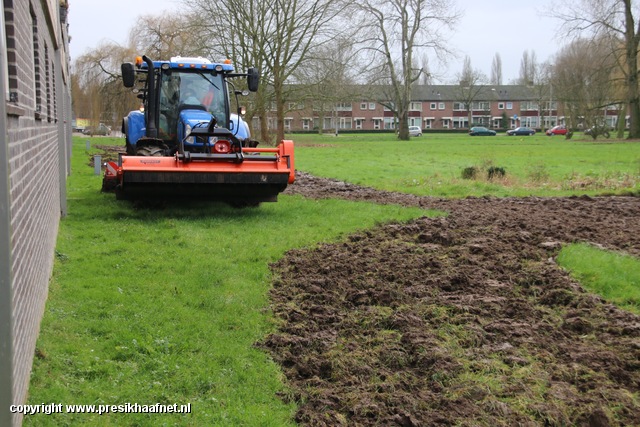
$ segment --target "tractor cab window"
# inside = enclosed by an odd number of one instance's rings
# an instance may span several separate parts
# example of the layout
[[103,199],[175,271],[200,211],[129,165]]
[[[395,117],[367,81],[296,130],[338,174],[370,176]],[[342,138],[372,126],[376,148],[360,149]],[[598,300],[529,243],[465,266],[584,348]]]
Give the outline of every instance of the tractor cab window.
[[177,128],[180,110],[188,109],[195,109],[207,111],[217,118],[218,127],[228,127],[224,88],[224,82],[221,75],[204,72],[193,71],[189,72],[172,70],[162,74],[160,93],[159,129],[161,138],[175,141],[177,137]]

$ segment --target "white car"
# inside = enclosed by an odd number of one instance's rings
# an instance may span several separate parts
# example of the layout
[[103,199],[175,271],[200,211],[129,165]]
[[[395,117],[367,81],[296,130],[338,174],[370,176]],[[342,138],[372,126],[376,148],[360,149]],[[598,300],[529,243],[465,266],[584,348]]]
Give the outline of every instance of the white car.
[[422,129],[418,126],[409,126],[409,136],[422,136]]

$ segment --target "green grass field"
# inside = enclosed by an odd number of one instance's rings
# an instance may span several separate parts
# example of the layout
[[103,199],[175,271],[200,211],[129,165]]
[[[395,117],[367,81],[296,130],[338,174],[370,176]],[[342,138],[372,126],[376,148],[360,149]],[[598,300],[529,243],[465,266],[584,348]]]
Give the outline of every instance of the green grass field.
[[[254,345],[275,327],[269,313],[267,295],[271,278],[268,266],[290,249],[336,241],[355,231],[389,221],[404,221],[435,212],[337,200],[308,200],[295,196],[280,196],[279,202],[241,211],[214,203],[172,204],[159,208],[137,207],[132,203],[116,201],[114,195],[100,193],[101,180],[89,165],[90,153],[85,151],[85,138],[74,138],[72,174],[68,182],[68,216],[61,221],[54,271],[34,363],[29,404],[48,402],[101,405],[173,403],[192,405],[192,414],[33,415],[25,417],[25,425],[97,425],[278,426],[291,425],[295,407],[278,397],[286,394],[278,367]],[[298,169],[369,186],[424,195],[453,197],[471,195],[559,195],[610,192],[637,192],[640,175],[640,144],[636,142],[597,143],[540,136],[521,139],[429,135],[399,143],[393,135],[316,136],[295,135]],[[503,166],[508,176],[499,182],[461,179],[461,170],[467,167]],[[639,301],[639,260],[630,258],[622,269],[632,271],[628,295],[620,297],[625,302]],[[115,138],[93,138],[92,143],[123,143]],[[579,267],[571,267],[579,277],[594,276]],[[577,190],[568,188],[580,180],[589,184]]]
[[[508,137],[504,134],[493,137],[471,137],[465,134],[428,134],[406,141],[398,141],[393,134],[372,134],[310,135],[292,135],[296,143],[297,165],[300,169],[322,176],[331,177],[384,190],[395,190],[419,195],[455,197],[491,195],[498,196],[563,196],[575,194],[618,194],[638,191],[640,183],[640,143],[608,139],[594,140],[578,136],[570,140],[557,136]],[[489,180],[486,173],[491,167],[504,169],[506,176]],[[474,167],[479,171],[475,179],[463,179],[463,169]]]

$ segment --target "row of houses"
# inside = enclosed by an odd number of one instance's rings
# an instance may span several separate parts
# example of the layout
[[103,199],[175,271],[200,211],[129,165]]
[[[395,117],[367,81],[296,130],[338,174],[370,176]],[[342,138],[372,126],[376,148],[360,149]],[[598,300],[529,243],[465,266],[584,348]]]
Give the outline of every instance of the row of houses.
[[[459,85],[417,85],[413,87],[412,100],[409,109],[409,126],[418,126],[425,130],[467,129],[472,126],[483,126],[494,129],[511,129],[521,126],[536,128],[549,128],[566,122],[562,107],[552,96],[546,95],[542,101],[535,89],[522,85],[507,85],[485,86],[465,90]],[[285,130],[293,132],[319,130],[375,131],[397,129],[397,120],[388,102],[380,101],[380,96],[370,97],[365,96],[353,97],[351,101],[330,103],[304,100],[288,102],[285,117]],[[603,118],[608,126],[615,127],[618,117],[618,111],[614,106],[603,112]],[[276,129],[275,111],[270,111],[268,122],[270,129]],[[468,94],[470,90],[474,90],[472,98]],[[363,87],[362,94],[368,92]]]
[[0,426],[19,426],[22,422],[22,415],[11,410],[12,405],[23,405],[27,398],[29,382],[35,348],[48,291],[60,218],[66,211],[66,178],[70,170],[71,134],[71,105],[68,42],[69,38],[66,20],[67,0],[5,0],[0,18],[0,91],[3,95],[0,101],[0,127],[3,137],[0,146]]

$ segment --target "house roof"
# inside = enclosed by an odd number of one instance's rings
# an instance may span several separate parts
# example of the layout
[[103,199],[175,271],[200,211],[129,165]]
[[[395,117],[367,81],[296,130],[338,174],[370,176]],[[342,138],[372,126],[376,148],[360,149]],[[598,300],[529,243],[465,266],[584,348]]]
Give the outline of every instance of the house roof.
[[[483,85],[476,87],[478,94],[473,97],[475,100],[490,101],[532,101],[536,100],[533,89],[524,85]],[[463,89],[460,85],[413,85],[412,102],[462,101],[464,97],[461,93]],[[384,101],[392,98],[391,86],[377,85],[347,85],[340,91],[346,100],[350,99],[354,102],[363,101]],[[306,97],[313,93],[308,91],[305,85],[293,84],[287,86],[291,94],[298,93]]]
[[[534,100],[535,98],[531,89],[526,86],[520,85],[486,85],[477,87],[478,93],[474,98],[479,100],[494,101]],[[462,90],[460,85],[416,85],[413,89],[412,101],[457,101],[461,99],[460,94]]]

